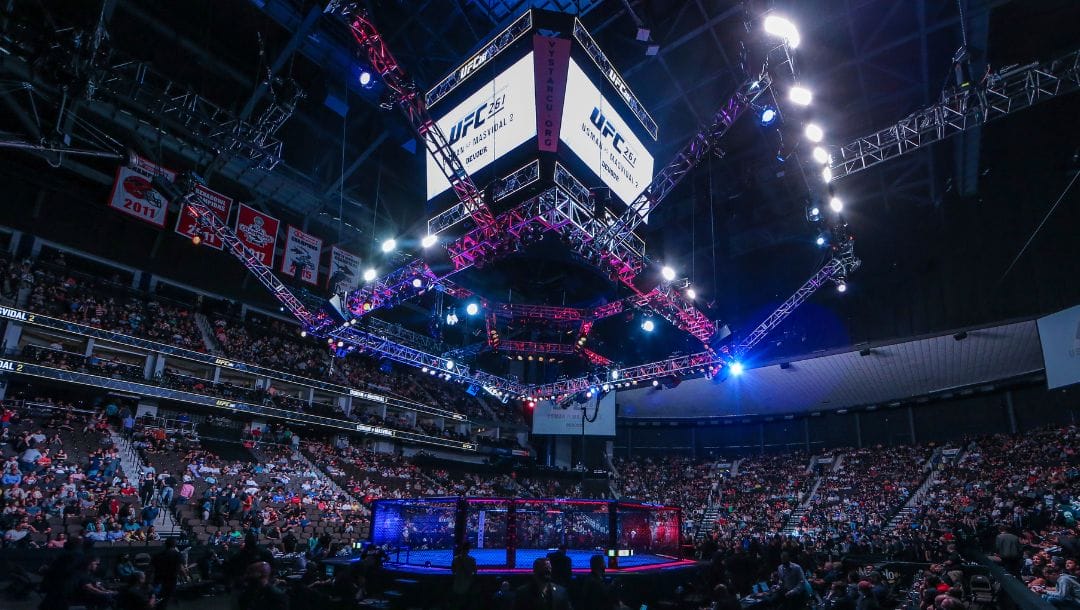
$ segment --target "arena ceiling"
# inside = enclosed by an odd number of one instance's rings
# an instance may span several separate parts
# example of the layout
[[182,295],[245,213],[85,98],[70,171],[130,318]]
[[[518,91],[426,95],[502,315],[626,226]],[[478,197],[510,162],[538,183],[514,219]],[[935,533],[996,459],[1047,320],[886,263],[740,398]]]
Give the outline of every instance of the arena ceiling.
[[[708,118],[741,78],[740,44],[757,35],[746,27],[770,9],[786,13],[800,26],[803,41],[795,57],[801,77],[817,94],[812,110],[835,146],[888,125],[935,100],[952,77],[953,55],[966,37],[977,71],[1049,59],[1080,46],[1080,5],[1073,1],[933,0],[831,0],[820,2],[509,0],[371,1],[366,3],[398,59],[421,86],[436,82],[528,5],[578,13],[661,126],[657,163],[665,163]],[[1013,267],[1009,265],[1080,165],[1080,100],[1074,94],[841,181],[862,266],[847,294],[821,293],[772,339],[762,358],[1052,312],[1080,300],[1080,285],[1066,261],[1080,260],[1075,192],[1067,198]],[[183,3],[104,0],[58,7],[33,0],[16,0],[3,27],[30,27],[62,40],[68,30],[104,24],[111,53],[144,61],[222,107],[249,117],[266,103],[265,73],[294,79],[307,94],[280,132],[285,161],[270,173],[231,160],[218,165],[185,149],[194,145],[141,136],[141,147],[210,171],[210,183],[390,267],[401,261],[382,261],[377,244],[388,235],[417,239],[424,225],[423,158],[408,149],[411,137],[400,115],[379,108],[380,87],[361,88],[355,78],[363,63],[342,24],[322,14],[322,4],[297,0],[191,0]],[[823,257],[812,242],[815,230],[804,218],[806,191],[799,166],[797,122],[764,128],[747,119],[724,141],[724,158],[710,158],[666,200],[645,233],[651,255],[678,265],[697,288],[703,310],[737,330],[750,328],[818,268]],[[639,361],[699,348],[667,327],[645,341],[621,324],[596,328],[603,349]],[[0,129],[13,134],[41,131],[23,93],[9,87],[0,96],[6,110]],[[528,289],[558,303],[573,280],[555,263]],[[108,162],[67,160],[74,181],[112,181]],[[424,332],[429,304],[422,301],[389,316]],[[43,168],[40,162],[4,153],[10,168]],[[660,51],[651,57],[635,35],[645,26]],[[503,277],[485,288],[503,291]]]

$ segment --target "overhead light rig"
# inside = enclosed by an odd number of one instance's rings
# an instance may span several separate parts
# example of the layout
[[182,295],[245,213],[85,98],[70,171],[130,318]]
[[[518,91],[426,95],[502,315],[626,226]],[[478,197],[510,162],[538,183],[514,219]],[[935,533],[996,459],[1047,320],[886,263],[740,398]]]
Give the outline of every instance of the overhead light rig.
[[833,180],[839,180],[889,160],[915,151],[967,130],[1004,117],[1037,104],[1080,89],[1080,50],[1075,50],[1059,58],[1042,64],[1035,62],[1021,66],[1010,66],[986,77],[984,81],[944,92],[939,102],[915,112],[892,125],[840,147],[832,157],[830,168]]

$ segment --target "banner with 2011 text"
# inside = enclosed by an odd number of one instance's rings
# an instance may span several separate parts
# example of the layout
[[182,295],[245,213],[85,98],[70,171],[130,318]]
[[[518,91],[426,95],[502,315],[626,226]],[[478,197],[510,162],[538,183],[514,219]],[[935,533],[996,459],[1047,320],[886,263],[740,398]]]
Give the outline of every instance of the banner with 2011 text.
[[240,241],[254,252],[262,264],[272,268],[279,220],[241,203],[239,207],[235,231]]
[[287,237],[285,250],[282,261],[281,272],[287,276],[292,277],[299,275],[299,279],[310,284],[317,284],[318,270],[323,240],[289,225],[287,229]]
[[[201,238],[203,244],[221,250],[223,246],[223,242],[213,230],[200,224],[194,215],[189,213],[186,204],[179,215],[175,229],[177,233],[190,238],[197,236]],[[212,211],[223,223],[227,223],[233,202],[233,199],[210,189],[201,184],[197,184],[195,197],[197,201]]]
[[109,198],[109,206],[162,228],[165,226],[168,203],[166,197],[154,190],[151,181],[154,176],[158,176],[170,182],[175,181],[176,172],[150,162],[138,156],[135,166],[122,165],[117,168],[115,182]]

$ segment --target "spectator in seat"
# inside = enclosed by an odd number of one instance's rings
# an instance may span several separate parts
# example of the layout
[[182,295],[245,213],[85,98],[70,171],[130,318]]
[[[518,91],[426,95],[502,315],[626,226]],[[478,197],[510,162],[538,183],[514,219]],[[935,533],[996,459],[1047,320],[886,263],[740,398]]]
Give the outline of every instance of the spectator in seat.
[[1042,598],[1057,608],[1071,610],[1080,610],[1080,581],[1070,574],[1064,573],[1055,565],[1050,565],[1044,571],[1044,576],[1047,583],[1055,585],[1053,590],[1044,587]]
[[237,606],[238,610],[289,610],[289,599],[283,592],[271,583],[271,567],[269,563],[260,561],[248,566],[244,575],[244,586],[239,596]]

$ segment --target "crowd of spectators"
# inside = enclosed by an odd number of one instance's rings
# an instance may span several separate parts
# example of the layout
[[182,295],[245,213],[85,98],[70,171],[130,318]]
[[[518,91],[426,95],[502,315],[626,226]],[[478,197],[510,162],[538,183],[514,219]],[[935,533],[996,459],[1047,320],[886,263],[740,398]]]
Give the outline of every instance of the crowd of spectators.
[[154,525],[156,514],[148,514],[139,497],[138,480],[123,470],[118,449],[113,443],[105,409],[95,410],[77,403],[54,403],[47,398],[5,401],[0,419],[4,462],[0,482],[0,532],[5,546],[59,548],[67,536],[76,535],[101,543],[144,542],[159,539]]

